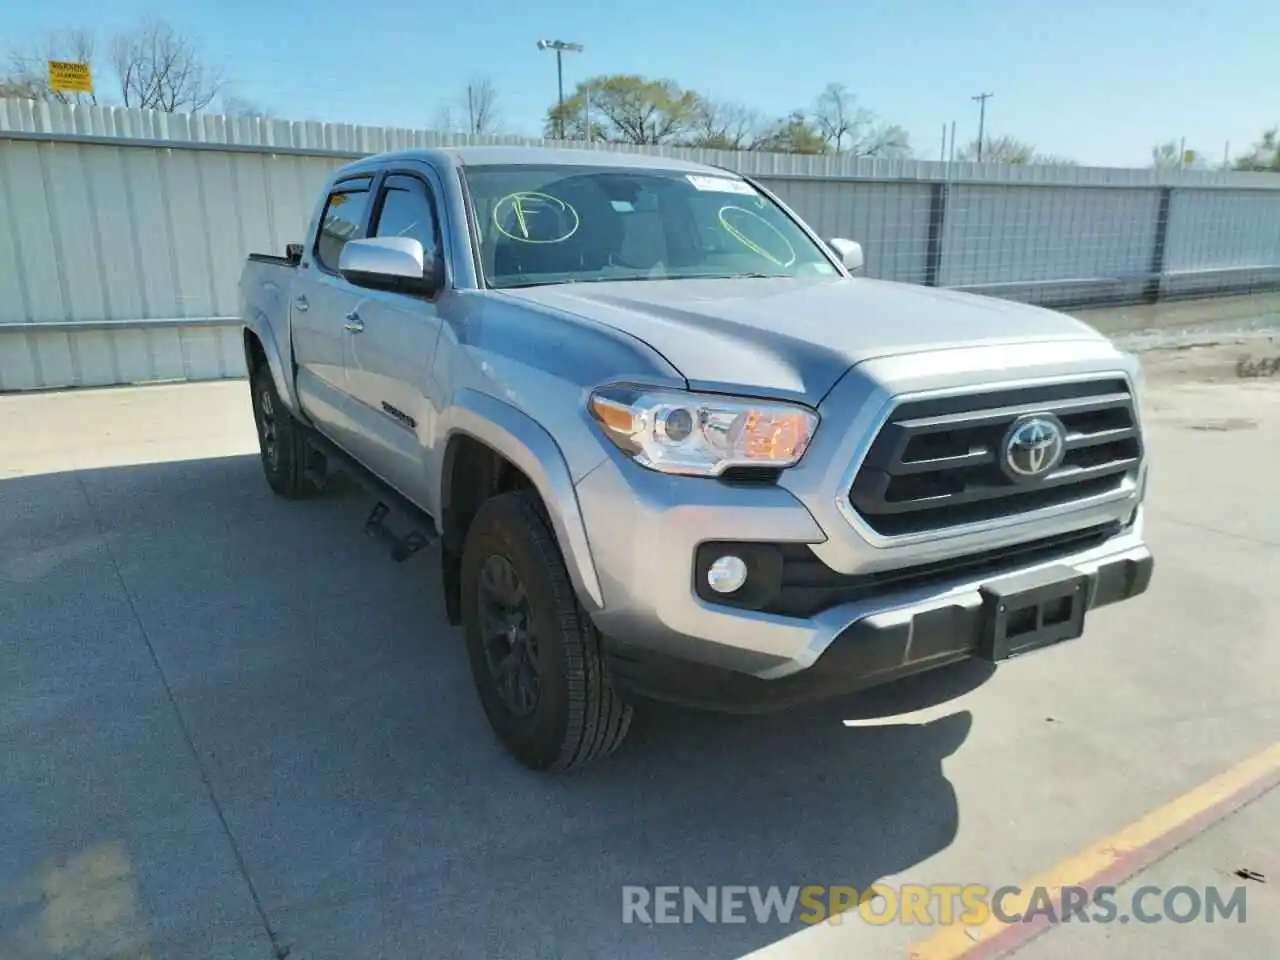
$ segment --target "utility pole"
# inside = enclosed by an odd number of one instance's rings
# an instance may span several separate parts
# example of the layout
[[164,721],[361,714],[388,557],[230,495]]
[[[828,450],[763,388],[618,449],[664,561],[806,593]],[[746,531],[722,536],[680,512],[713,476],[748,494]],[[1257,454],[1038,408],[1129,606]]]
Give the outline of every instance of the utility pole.
[[984,137],[985,115],[985,109],[986,101],[993,96],[993,93],[985,92],[970,98],[980,103],[979,133],[978,133],[976,161],[980,163],[982,160]]
[[472,86],[469,84],[467,87],[468,111],[469,115],[469,134],[473,135],[477,132],[476,128],[474,111],[473,94]]
[[564,140],[564,96],[562,55],[563,51],[582,52],[584,48],[582,44],[557,40],[539,40],[536,47],[540,50],[554,50],[556,55],[558,91],[557,129],[558,139]]

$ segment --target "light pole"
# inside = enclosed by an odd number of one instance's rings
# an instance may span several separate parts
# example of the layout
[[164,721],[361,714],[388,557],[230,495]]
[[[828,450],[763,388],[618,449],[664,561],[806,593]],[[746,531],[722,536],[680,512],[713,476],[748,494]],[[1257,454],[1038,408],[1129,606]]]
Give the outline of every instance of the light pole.
[[566,51],[575,52],[583,52],[583,44],[556,40],[539,40],[536,47],[540,50],[554,50],[556,55],[558,91],[557,130],[559,139],[564,140],[564,100],[562,54]]
[[981,162],[982,158],[985,116],[985,106],[987,99],[991,98],[994,94],[985,92],[970,98],[980,103],[980,116],[977,146],[977,153],[976,162]]

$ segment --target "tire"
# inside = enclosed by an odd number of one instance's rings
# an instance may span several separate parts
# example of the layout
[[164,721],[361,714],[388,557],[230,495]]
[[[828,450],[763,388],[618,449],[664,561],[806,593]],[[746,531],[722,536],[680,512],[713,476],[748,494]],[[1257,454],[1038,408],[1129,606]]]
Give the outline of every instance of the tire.
[[[633,709],[613,689],[605,672],[600,634],[578,602],[539,497],[528,489],[495,496],[481,506],[466,536],[461,565],[461,610],[472,674],[487,720],[507,750],[530,769],[562,771],[584,766],[613,752],[623,741],[631,723]],[[504,592],[524,599],[505,606],[508,631],[496,631],[502,607],[493,600]],[[526,678],[529,666],[537,676],[532,692],[525,682],[523,697],[508,682],[516,673]]]
[[306,450],[306,428],[291,413],[281,400],[268,367],[263,363],[255,368],[250,379],[253,413],[259,441],[261,461],[268,484],[277,495],[287,499],[301,499],[314,495],[318,488],[305,476]]

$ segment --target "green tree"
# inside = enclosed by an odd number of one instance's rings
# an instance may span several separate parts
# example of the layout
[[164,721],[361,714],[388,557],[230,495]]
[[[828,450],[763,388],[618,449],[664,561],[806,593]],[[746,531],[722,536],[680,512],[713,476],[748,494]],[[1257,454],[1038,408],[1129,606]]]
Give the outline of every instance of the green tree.
[[763,131],[754,144],[754,149],[766,152],[804,154],[822,154],[828,151],[828,142],[814,125],[803,110],[795,110],[787,116],[778,120]]
[[1151,150],[1152,161],[1151,166],[1158,169],[1171,169],[1181,166],[1181,160],[1178,142],[1170,140],[1153,146]]
[[1178,141],[1171,140],[1153,146],[1151,150],[1152,161],[1151,166],[1157,169],[1207,169],[1207,164],[1201,151],[1195,150],[1189,150],[1193,158],[1189,164],[1184,155],[1184,149]]
[[[1075,160],[1059,155],[1038,153],[1034,144],[1009,136],[1002,136],[986,139],[982,146],[981,163],[1016,165],[1042,165],[1073,166],[1078,164]],[[976,139],[957,152],[957,160],[964,162],[978,162],[978,145]]]
[[586,139],[588,118],[592,128],[592,139],[640,145],[674,144],[683,140],[695,129],[702,100],[695,92],[683,90],[675,81],[667,79],[652,80],[636,75],[606,75],[594,77],[578,84],[572,96],[547,110],[546,135],[553,137],[562,119],[566,139],[577,140]]
[[1079,161],[1066,156],[1054,154],[1037,154],[1033,162],[1038,165],[1051,166],[1079,166]]
[[1280,129],[1273,128],[1264,132],[1262,138],[1254,144],[1249,153],[1236,159],[1233,164],[1235,169],[1245,171],[1257,171],[1280,172]]
[[[1035,145],[1009,136],[986,138],[981,150],[981,163],[1022,165],[1032,163],[1035,156]],[[956,159],[965,162],[977,162],[979,152],[976,138],[960,150]]]

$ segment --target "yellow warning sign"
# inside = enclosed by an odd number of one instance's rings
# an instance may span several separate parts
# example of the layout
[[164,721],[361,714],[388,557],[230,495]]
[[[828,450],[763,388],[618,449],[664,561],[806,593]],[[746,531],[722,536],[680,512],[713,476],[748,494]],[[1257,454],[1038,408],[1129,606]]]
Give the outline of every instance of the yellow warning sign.
[[74,62],[50,60],[48,64],[48,76],[50,88],[54,91],[63,92],[94,93],[90,64]]

